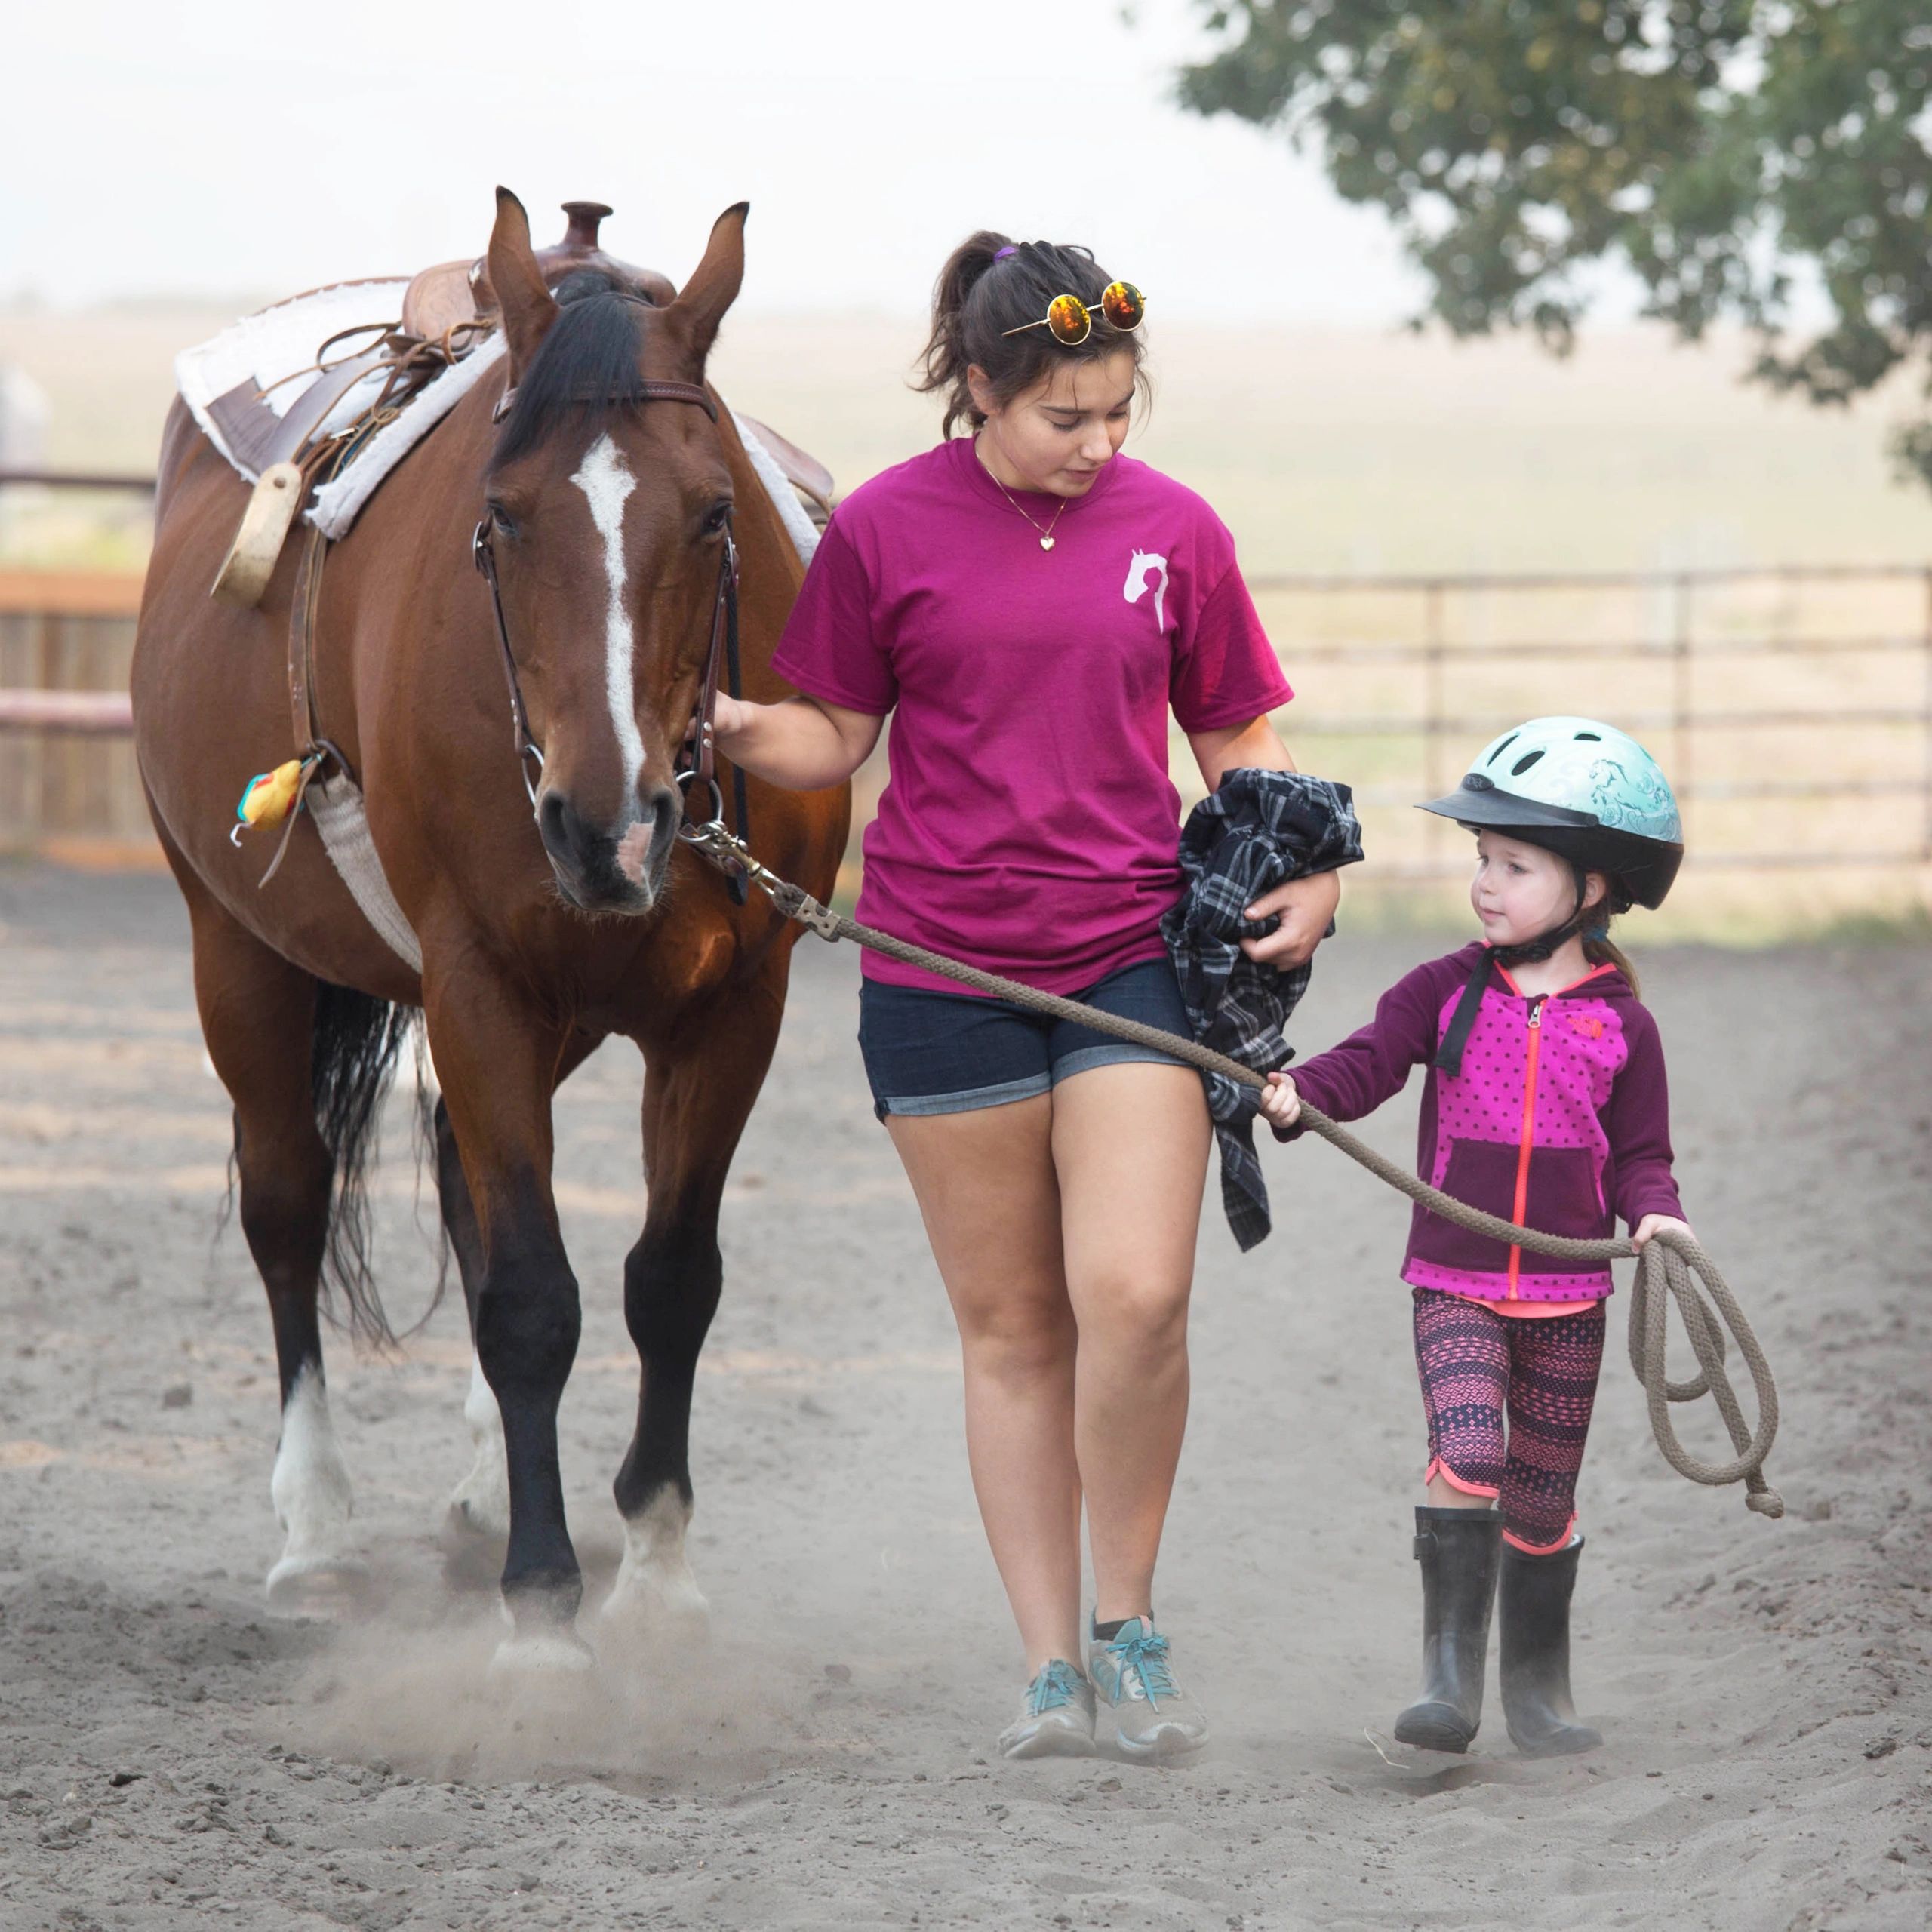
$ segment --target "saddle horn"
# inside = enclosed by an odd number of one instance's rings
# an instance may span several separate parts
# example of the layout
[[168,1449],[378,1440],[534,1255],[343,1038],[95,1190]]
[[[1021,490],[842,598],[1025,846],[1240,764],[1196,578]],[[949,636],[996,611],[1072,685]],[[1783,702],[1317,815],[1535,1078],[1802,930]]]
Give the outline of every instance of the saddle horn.
[[568,220],[567,231],[561,247],[575,253],[593,253],[599,248],[599,229],[601,221],[611,216],[614,211],[608,205],[588,201],[570,201],[561,205]]
[[565,235],[559,243],[536,251],[535,258],[547,283],[554,287],[574,269],[588,268],[607,274],[617,287],[627,289],[654,306],[667,307],[677,294],[675,285],[661,275],[615,258],[602,251],[600,239],[601,223],[614,213],[609,205],[592,201],[574,200],[561,205],[568,222]]

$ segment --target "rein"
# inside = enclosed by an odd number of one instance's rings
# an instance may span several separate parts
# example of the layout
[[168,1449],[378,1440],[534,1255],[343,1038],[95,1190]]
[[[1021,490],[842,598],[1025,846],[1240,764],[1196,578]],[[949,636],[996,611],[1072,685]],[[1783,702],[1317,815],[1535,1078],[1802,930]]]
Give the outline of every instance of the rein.
[[[742,697],[738,552],[728,513],[712,613],[706,668],[697,701],[684,736],[675,779],[688,815],[691,789],[696,784],[709,792],[710,823],[721,823],[723,799],[715,774],[715,712],[721,684],[734,699]],[[472,562],[488,586],[512,717],[513,743],[527,793],[534,809],[538,794],[531,768],[541,774],[544,753],[531,734],[505,612],[488,514],[476,524],[472,541]],[[719,420],[716,401],[700,384],[645,379],[629,393],[632,400],[685,403],[703,408],[715,424]],[[734,764],[731,775],[738,838],[749,837],[748,795],[746,775]],[[743,905],[749,894],[748,876],[728,860],[724,863],[734,902]],[[513,405],[517,388],[513,384],[505,390],[492,415],[500,423]]]
[[[1300,1119],[1312,1132],[1412,1200],[1464,1230],[1543,1254],[1598,1263],[1635,1257],[1638,1264],[1631,1303],[1628,1346],[1633,1371],[1644,1391],[1654,1436],[1667,1463],[1687,1480],[1714,1487],[1743,1481],[1749,1509],[1777,1518],[1785,1505],[1763,1472],[1780,1419],[1777,1387],[1766,1357],[1737,1300],[1710,1257],[1694,1239],[1668,1229],[1655,1235],[1641,1253],[1627,1238],[1582,1239],[1552,1235],[1503,1220],[1447,1195],[1375,1151],[1304,1099]],[[715,865],[736,869],[764,893],[780,912],[832,942],[844,939],[995,998],[1148,1048],[1256,1091],[1266,1090],[1266,1079],[1242,1063],[1195,1041],[971,967],[847,918],[764,867],[716,815],[710,822],[681,827],[680,838]],[[1706,1463],[1684,1450],[1670,1420],[1669,1406],[1708,1395],[1714,1399],[1736,1452],[1730,1462]],[[1698,1375],[1681,1383],[1669,1380],[1666,1359],[1667,1300],[1675,1300],[1699,1366]],[[1749,1370],[1759,1411],[1756,1430],[1749,1429],[1724,1367],[1727,1327]]]

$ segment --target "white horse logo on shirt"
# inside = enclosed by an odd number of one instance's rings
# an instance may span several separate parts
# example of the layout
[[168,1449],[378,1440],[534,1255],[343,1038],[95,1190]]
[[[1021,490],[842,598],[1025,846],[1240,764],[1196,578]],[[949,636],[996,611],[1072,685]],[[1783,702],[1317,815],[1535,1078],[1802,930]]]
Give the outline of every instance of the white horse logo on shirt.
[[1168,559],[1163,555],[1136,549],[1132,553],[1123,593],[1125,601],[1131,605],[1138,601],[1148,589],[1147,577],[1151,571],[1156,575],[1152,592],[1157,627],[1164,630],[1164,598],[1168,580]]

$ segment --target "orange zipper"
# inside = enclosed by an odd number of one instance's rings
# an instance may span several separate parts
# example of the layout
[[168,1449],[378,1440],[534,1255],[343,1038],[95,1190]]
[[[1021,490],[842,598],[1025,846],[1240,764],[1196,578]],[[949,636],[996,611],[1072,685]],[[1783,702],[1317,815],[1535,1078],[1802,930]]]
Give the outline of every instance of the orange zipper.
[[[1533,1142],[1536,1088],[1540,1053],[1542,1014],[1546,996],[1538,996],[1531,1002],[1527,1019],[1528,1035],[1525,1090],[1521,1131],[1512,1220],[1519,1226],[1524,1224],[1528,1173]],[[1506,1299],[1519,1299],[1518,1284],[1521,1249],[1512,1244],[1509,1254]]]

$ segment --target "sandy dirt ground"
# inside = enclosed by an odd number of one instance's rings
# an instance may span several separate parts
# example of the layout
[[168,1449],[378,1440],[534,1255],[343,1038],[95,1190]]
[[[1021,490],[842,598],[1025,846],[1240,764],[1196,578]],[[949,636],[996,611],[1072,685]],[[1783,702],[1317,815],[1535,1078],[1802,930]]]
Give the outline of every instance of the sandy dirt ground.
[[[445,1495],[466,1467],[466,1340],[454,1294],[397,1361],[329,1364],[374,1588],[365,1615],[344,1627],[270,1617],[260,1583],[279,1546],[268,1496],[276,1389],[266,1309],[237,1229],[216,1236],[229,1129],[193,1020],[184,921],[168,884],[0,871],[0,1925],[38,1928],[685,1927],[1540,1927],[1920,1928],[1932,1919],[1932,1314],[1925,1266],[1932,1177],[1932,953],[1910,944],[1750,955],[1658,949],[1643,959],[1673,1065],[1682,1180],[1694,1218],[1752,1309],[1782,1379],[1786,1420],[1773,1469],[1790,1510],[1774,1524],[1670,1473],[1656,1453],[1617,1337],[1581,1493],[1589,1546],[1577,1608],[1578,1700],[1608,1740],[1588,1758],[1536,1766],[1513,1755],[1495,1709],[1467,1760],[1410,1756],[1387,1742],[1414,1678],[1419,1595],[1407,1521],[1421,1457],[1395,1198],[1318,1144],[1269,1153],[1280,1231],[1244,1260],[1219,1224],[1204,1233],[1194,1327],[1196,1403],[1160,1582],[1159,1611],[1218,1725],[1206,1761],[1168,1774],[1109,1761],[1008,1767],[989,1748],[1018,1689],[1013,1641],[968,1488],[951,1329],[909,1194],[868,1109],[854,1044],[854,958],[804,940],[778,1065],[740,1155],[724,1229],[728,1287],[699,1389],[694,1561],[715,1607],[709,1644],[604,1658],[577,1693],[519,1700],[484,1680],[497,1617],[490,1591],[446,1568],[435,1534]],[[562,1421],[565,1481],[594,1607],[619,1553],[608,1484],[628,1435],[636,1375],[620,1314],[620,1263],[640,1219],[635,1056],[614,1044],[574,1080],[560,1103],[559,1199],[585,1298],[585,1339]],[[398,1322],[420,1313],[435,1276],[398,1094],[380,1186],[380,1272]],[[1421,948],[1343,935],[1324,954],[1299,1032],[1309,1048],[1337,1037]],[[1394,1105],[1374,1125],[1380,1145],[1404,1147],[1413,1107]]]

